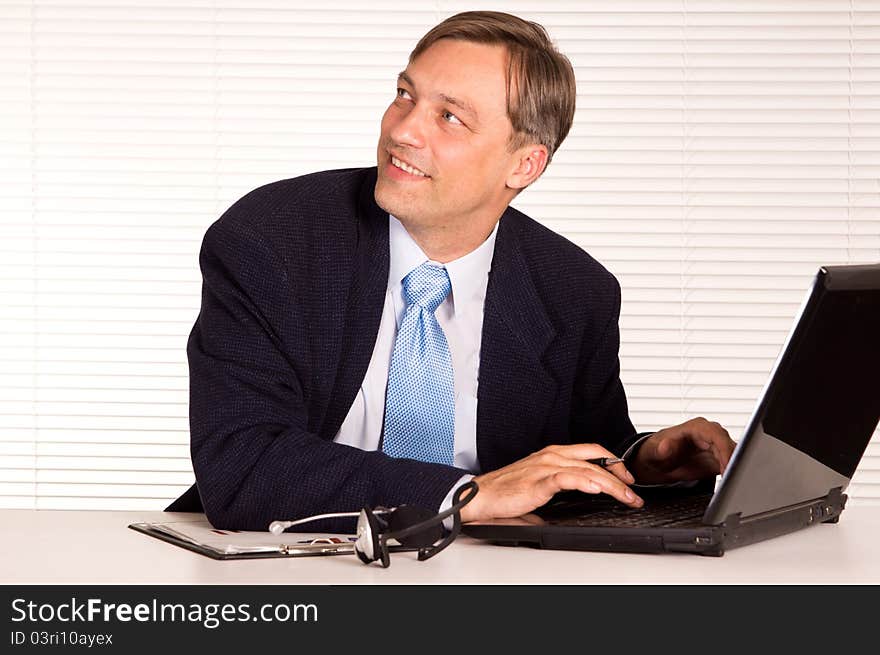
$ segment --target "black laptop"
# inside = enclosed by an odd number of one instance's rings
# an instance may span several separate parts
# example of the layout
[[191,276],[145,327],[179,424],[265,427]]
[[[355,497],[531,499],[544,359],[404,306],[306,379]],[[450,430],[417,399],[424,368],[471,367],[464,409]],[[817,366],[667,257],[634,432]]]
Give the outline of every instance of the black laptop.
[[686,552],[720,556],[724,551],[822,523],[837,523],[844,508],[848,485],[880,419],[880,265],[825,266],[818,271],[746,429],[720,482],[706,480],[687,487],[638,487],[638,493],[646,500],[643,509],[629,508],[607,496],[567,492],[558,494],[546,505],[523,517],[464,524],[463,533],[495,543],[557,549],[629,552]]

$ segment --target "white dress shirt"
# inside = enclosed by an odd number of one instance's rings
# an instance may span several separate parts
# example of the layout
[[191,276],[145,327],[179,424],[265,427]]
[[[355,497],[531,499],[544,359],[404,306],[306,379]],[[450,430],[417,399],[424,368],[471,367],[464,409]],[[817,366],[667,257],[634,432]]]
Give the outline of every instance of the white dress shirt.
[[[454,465],[473,473],[480,473],[476,444],[476,418],[478,378],[485,296],[498,227],[497,223],[491,234],[479,247],[464,256],[445,264],[435,263],[446,268],[451,282],[451,292],[437,308],[435,315],[447,339],[454,371],[455,424],[454,445]],[[378,450],[381,443],[388,373],[398,328],[406,309],[401,280],[413,269],[430,260],[397,219],[389,216],[390,261],[388,285],[378,333],[369,365],[360,389],[334,441],[367,450]]]

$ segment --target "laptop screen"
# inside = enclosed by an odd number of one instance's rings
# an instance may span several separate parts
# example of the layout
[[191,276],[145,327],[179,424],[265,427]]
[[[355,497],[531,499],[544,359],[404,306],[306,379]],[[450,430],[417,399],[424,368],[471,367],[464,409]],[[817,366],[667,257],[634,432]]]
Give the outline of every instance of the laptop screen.
[[748,517],[823,497],[834,489],[846,490],[880,417],[880,395],[877,384],[880,354],[880,265],[822,267],[817,275],[790,336],[781,353],[764,393],[703,518],[708,523],[720,523],[733,513]]
[[803,328],[789,346],[789,357],[781,362],[768,396],[763,423],[764,431],[796,448],[846,477],[852,478],[867,442],[852,436],[871,436],[880,412],[880,288],[870,289],[824,290],[809,315],[802,318]]

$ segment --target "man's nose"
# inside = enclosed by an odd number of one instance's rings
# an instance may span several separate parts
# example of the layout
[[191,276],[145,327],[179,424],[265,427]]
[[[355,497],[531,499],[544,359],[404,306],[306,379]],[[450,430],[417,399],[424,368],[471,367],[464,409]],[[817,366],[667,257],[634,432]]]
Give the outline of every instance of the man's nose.
[[401,117],[392,128],[390,132],[390,136],[395,143],[420,148],[424,146],[425,124],[426,117],[424,110],[414,105],[406,114]]

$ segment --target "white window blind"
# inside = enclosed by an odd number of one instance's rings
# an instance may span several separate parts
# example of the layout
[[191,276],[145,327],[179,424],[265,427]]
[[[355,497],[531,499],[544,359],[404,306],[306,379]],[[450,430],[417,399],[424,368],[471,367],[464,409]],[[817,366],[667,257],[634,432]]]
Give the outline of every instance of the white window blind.
[[[198,247],[206,227],[240,196],[263,183],[321,169],[372,164],[380,119],[411,47],[432,24],[472,5],[463,3],[344,2],[316,10],[314,3],[279,0],[185,0],[175,3],[143,0],[0,1],[0,507],[159,509],[193,481],[188,449],[186,338],[199,309]],[[621,359],[633,420],[640,429],[656,429],[700,414],[720,421],[738,439],[817,266],[880,261],[880,3],[843,0],[508,2],[480,3],[543,23],[576,67],[579,95],[575,125],[544,177],[518,199],[517,206],[585,248],[618,276],[623,288]],[[880,440],[876,435],[849,491],[856,503],[880,499]]]

